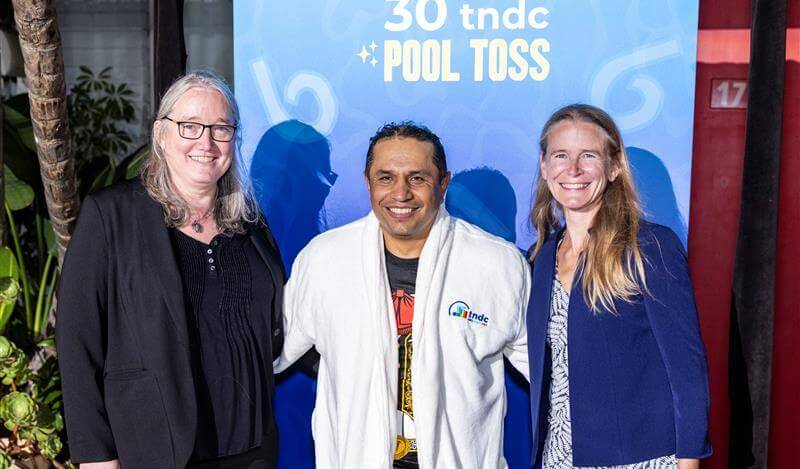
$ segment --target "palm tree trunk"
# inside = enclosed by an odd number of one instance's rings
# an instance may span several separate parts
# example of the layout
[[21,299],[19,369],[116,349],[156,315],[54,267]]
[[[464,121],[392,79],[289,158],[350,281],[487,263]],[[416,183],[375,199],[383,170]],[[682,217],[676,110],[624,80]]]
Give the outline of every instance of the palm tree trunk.
[[74,160],[71,149],[67,111],[66,90],[61,42],[55,11],[55,0],[12,0],[27,80],[32,120],[40,169],[49,216],[55,233],[58,246],[60,265],[73,230],[80,206],[76,180]]

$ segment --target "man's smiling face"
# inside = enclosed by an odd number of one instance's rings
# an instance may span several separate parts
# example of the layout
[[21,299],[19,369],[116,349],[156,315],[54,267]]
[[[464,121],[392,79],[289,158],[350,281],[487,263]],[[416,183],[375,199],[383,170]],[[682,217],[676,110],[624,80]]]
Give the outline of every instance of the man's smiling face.
[[387,246],[396,245],[424,243],[434,222],[450,179],[449,172],[442,177],[433,161],[434,147],[430,142],[420,141],[413,138],[395,137],[379,141],[373,148],[373,160],[367,176],[372,209],[380,222]]

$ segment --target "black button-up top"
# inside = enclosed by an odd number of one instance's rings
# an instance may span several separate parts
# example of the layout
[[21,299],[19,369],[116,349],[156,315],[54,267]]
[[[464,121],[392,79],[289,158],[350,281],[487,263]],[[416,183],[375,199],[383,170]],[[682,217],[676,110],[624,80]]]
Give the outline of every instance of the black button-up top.
[[266,358],[261,354],[270,352],[264,343],[270,332],[264,320],[251,312],[272,304],[274,293],[268,268],[264,265],[249,237],[245,235],[218,235],[208,245],[188,236],[176,229],[169,229],[181,274],[187,311],[187,323],[189,327],[193,374],[197,392],[198,424],[194,451],[191,460],[198,461],[239,454],[260,446],[264,437],[265,415],[271,415],[267,408],[272,404],[264,400],[267,372],[271,372],[271,358]]

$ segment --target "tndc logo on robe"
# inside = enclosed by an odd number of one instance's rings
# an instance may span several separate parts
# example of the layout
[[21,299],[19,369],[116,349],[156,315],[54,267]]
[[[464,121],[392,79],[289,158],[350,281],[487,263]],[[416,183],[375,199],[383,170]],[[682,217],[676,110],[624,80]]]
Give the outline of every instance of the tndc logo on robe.
[[490,319],[488,315],[484,314],[480,314],[473,312],[465,302],[461,301],[456,301],[449,306],[449,315],[452,317],[460,317],[472,323],[478,324],[485,327],[489,324]]

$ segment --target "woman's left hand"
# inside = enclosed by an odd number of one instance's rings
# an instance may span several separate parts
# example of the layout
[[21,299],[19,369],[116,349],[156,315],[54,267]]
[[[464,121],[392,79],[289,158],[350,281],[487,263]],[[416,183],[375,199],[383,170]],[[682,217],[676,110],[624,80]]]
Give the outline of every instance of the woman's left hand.
[[676,469],[699,469],[700,465],[699,459],[677,459],[677,464]]

